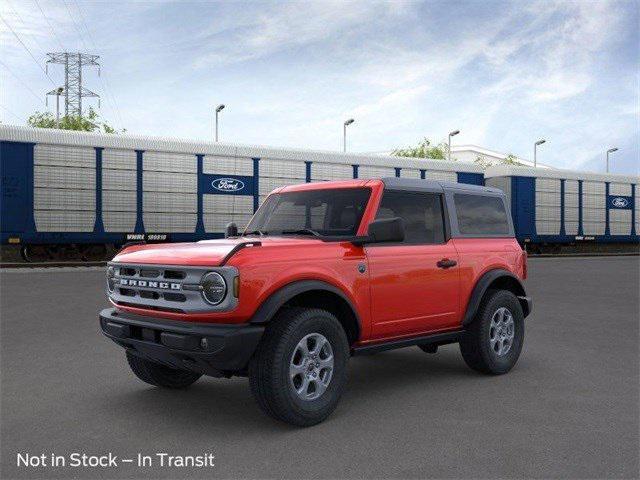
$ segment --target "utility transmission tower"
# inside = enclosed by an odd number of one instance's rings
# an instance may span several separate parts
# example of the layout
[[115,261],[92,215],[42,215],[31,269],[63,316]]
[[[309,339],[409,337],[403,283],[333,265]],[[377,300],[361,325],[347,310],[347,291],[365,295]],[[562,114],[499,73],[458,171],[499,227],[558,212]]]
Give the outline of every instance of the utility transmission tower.
[[[48,59],[46,63],[48,72],[48,63],[64,65],[65,71],[65,83],[63,90],[65,101],[65,116],[82,116],[82,99],[85,97],[93,97],[98,98],[98,105],[100,105],[99,95],[82,86],[82,70],[84,66],[98,66],[98,75],[100,75],[100,65],[98,62],[99,56],[81,53],[61,52],[63,53],[47,53]],[[55,94],[55,90],[48,93]]]

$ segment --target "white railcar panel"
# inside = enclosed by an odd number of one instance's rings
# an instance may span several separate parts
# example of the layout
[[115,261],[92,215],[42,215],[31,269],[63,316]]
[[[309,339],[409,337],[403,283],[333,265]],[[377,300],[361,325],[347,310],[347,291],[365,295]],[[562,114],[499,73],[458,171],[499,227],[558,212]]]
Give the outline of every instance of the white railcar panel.
[[536,230],[538,235],[558,235],[560,231],[560,221],[550,220],[540,220],[536,219]]
[[421,174],[420,169],[402,168],[400,174],[401,172],[401,178],[415,178],[419,179],[421,178]]
[[455,172],[444,171],[434,170],[426,170],[426,174],[425,178],[429,180],[436,180],[450,182],[457,182],[457,173]]
[[143,190],[145,193],[150,191],[163,192],[192,193],[197,193],[197,175],[193,174],[183,173],[157,172],[146,171],[143,175]]
[[301,183],[305,183],[304,180],[297,179],[293,178],[267,178],[261,177],[259,180],[259,195],[264,196],[268,195],[271,191],[279,187],[290,185],[296,185]]
[[143,154],[143,170],[157,172],[172,172],[193,173],[197,173],[197,159],[196,155],[186,154],[171,153],[152,151],[145,151]]
[[559,179],[537,178],[535,179],[536,191],[559,192],[561,187],[560,186],[561,183]]
[[95,191],[95,168],[61,167],[34,165],[34,187],[47,188],[89,189]]
[[35,210],[34,214],[37,232],[91,232],[94,230],[95,218],[95,211],[54,210]]
[[113,233],[118,232],[129,233],[134,231],[136,222],[136,216],[135,212],[119,212],[116,211],[112,212],[103,212],[103,225],[106,232]]
[[96,149],[89,147],[78,147],[63,145],[36,144],[34,148],[34,165],[58,166],[66,168],[70,167],[91,168],[95,168],[96,160]]
[[102,178],[103,196],[105,190],[128,191],[137,191],[137,176],[135,170],[102,169]]
[[137,208],[137,196],[135,191],[123,191],[109,190],[107,191],[103,191],[103,212],[107,212],[111,211],[116,212],[136,212]]
[[610,183],[609,191],[610,195],[631,196],[631,184]]
[[206,214],[234,214],[253,215],[253,196],[227,195],[203,195],[203,213]]
[[565,233],[568,235],[577,235],[578,233],[579,210],[577,206],[573,207],[565,205]]
[[612,235],[631,235],[631,210],[613,209],[609,209],[610,233]]
[[119,149],[104,149],[102,155],[102,165],[103,169],[112,169],[137,170],[137,156],[135,151]]
[[54,189],[34,188],[34,209],[39,210],[59,210],[82,211],[95,211],[95,190],[65,189]]
[[144,212],[143,217],[145,232],[149,233],[194,232],[196,227],[197,217],[196,213],[166,213]]
[[353,178],[353,169],[352,165],[314,162],[311,166],[311,177],[312,181],[348,180]]
[[566,180],[565,183],[565,193],[578,193],[579,191],[579,182],[574,180]]
[[230,222],[235,222],[240,232],[245,229],[252,216],[247,214],[236,214],[230,213],[228,214],[204,214],[203,219],[205,230],[210,233],[217,233],[224,232],[227,224]]
[[578,234],[579,222],[565,221],[565,233],[568,235],[576,235]]
[[494,177],[486,179],[486,186],[498,188],[504,192],[507,198],[507,201],[510,205],[511,197],[511,177]]
[[253,159],[242,157],[225,157],[209,155],[205,155],[203,163],[203,173],[209,174],[232,175],[253,176]]
[[373,166],[361,165],[358,170],[358,178],[361,179],[379,178],[390,177],[395,177],[395,168],[391,167]]
[[187,193],[152,192],[144,192],[143,199],[143,212],[156,212],[160,213],[164,212],[177,213],[183,212],[186,213],[197,213],[197,194]]
[[268,178],[279,178],[300,179],[304,181],[306,178],[306,165],[304,161],[279,160],[266,158],[261,158],[259,162],[259,168],[260,182],[262,183],[263,179]]

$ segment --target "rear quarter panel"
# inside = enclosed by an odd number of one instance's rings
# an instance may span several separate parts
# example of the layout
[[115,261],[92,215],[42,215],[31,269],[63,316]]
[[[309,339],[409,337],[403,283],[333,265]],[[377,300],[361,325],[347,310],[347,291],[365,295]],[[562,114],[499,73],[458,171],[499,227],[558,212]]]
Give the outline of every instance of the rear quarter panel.
[[453,240],[459,255],[460,292],[461,298],[461,311],[464,316],[472,292],[479,279],[487,272],[494,269],[503,269],[509,271],[522,280],[524,273],[525,254],[514,238],[457,238]]

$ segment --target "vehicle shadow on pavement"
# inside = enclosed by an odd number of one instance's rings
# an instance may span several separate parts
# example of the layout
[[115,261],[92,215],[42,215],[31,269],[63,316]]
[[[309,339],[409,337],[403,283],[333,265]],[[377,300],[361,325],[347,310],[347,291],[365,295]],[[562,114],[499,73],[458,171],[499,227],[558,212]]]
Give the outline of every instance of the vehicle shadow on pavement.
[[[289,431],[297,428],[273,420],[262,414],[254,401],[246,378],[218,379],[204,377],[186,390],[169,390],[151,387],[132,379],[135,384],[127,384],[128,388],[110,392],[103,407],[115,416],[125,412],[135,417],[137,422],[155,423],[161,420],[168,429],[173,422],[175,427],[199,430],[203,425],[232,426],[236,429],[241,425],[252,428],[264,428],[273,431],[274,425],[278,425],[278,431]],[[430,389],[437,389],[439,384],[450,386],[460,380],[480,376],[468,368],[459,356],[457,349],[448,349],[434,355],[426,354],[414,347],[403,351],[387,352],[371,356],[354,357],[350,363],[347,390],[337,414],[342,417],[364,399],[373,404],[385,408],[386,399],[390,393],[406,393],[412,396],[412,391],[426,392]]]

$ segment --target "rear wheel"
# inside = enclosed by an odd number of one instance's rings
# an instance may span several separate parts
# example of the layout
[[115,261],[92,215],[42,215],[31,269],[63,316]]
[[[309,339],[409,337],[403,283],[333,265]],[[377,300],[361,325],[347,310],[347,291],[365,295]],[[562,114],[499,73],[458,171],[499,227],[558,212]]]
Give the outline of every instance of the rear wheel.
[[465,361],[470,368],[483,373],[492,374],[504,374],[511,370],[519,358],[522,349],[524,337],[524,317],[521,306],[516,296],[508,290],[489,290],[485,295],[475,318],[468,328],[460,343],[460,350]]
[[260,344],[249,365],[249,379],[252,392],[262,410],[275,419],[298,426],[309,426],[319,423],[329,416],[337,405],[346,384],[346,368],[349,355],[349,345],[343,328],[334,315],[322,309],[290,308],[284,310],[268,325]]
[[201,374],[193,372],[187,370],[175,369],[153,362],[147,360],[127,352],[126,355],[129,365],[134,374],[141,380],[151,385],[156,386],[175,389],[179,389],[188,387],[200,378]]

